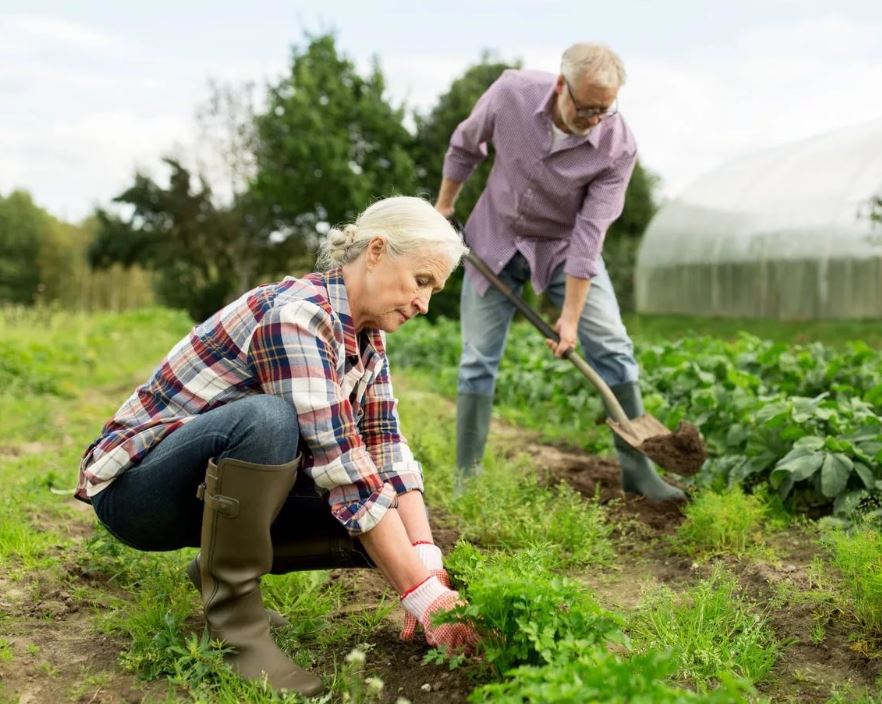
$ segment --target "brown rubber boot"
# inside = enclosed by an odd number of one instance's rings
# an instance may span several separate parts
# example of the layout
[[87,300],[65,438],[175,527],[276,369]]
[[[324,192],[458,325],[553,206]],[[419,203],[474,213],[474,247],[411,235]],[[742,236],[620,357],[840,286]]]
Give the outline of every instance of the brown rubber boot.
[[284,652],[273,642],[259,587],[259,579],[271,569],[273,556],[270,527],[281,508],[294,482],[299,459],[285,465],[267,466],[226,458],[217,463],[209,461],[204,484],[198,493],[204,501],[201,541],[201,576],[204,613],[211,637],[223,641],[235,650],[225,658],[238,674],[247,679],[264,680],[276,690],[287,690],[311,697],[322,691],[322,683],[318,677],[296,666]]
[[[195,558],[189,562],[186,568],[186,573],[191,582],[200,594],[202,594],[200,568],[200,556],[198,553]],[[291,625],[289,620],[284,617],[279,611],[269,608],[265,608],[265,612],[271,628],[281,628]]]

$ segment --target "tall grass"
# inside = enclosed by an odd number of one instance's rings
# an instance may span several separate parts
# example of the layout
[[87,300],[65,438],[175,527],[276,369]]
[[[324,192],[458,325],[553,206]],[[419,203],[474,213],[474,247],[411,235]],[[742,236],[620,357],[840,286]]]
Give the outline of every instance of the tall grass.
[[843,600],[843,607],[866,629],[877,637],[882,639],[882,535],[877,528],[867,525],[857,527],[851,532],[832,530],[823,537],[823,542],[830,553],[832,562],[840,571],[846,592]]
[[678,528],[674,541],[676,548],[680,551],[695,557],[704,557],[727,554],[741,557],[763,544],[762,529],[765,511],[762,501],[757,496],[745,494],[740,486],[736,485],[722,493],[707,491],[698,494],[684,509],[686,519]]
[[678,658],[677,678],[701,691],[711,689],[729,676],[741,677],[752,683],[759,681],[769,672],[778,657],[780,649],[768,620],[739,594],[737,580],[718,566],[710,577],[680,595],[662,586],[646,597],[631,625],[630,634],[638,650],[672,650]]

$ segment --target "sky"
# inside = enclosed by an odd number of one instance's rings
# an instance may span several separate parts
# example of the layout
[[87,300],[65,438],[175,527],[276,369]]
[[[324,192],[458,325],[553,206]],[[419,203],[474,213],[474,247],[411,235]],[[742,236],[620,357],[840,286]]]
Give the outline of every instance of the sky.
[[505,61],[522,60],[524,67],[557,72],[561,51],[576,40],[606,43],[622,55],[629,77],[620,94],[620,106],[637,139],[643,164],[661,177],[661,196],[674,197],[701,174],[735,158],[817,134],[882,117],[882,2],[793,0],[723,2],[708,0],[627,1],[582,3],[547,0],[448,0],[434,3],[273,0],[154,0],[149,3],[0,0],[0,195],[17,188],[29,191],[37,203],[64,220],[77,221],[107,203],[130,183],[137,168],[160,176],[160,156],[196,143],[196,110],[209,96],[209,82],[267,85],[285,74],[293,46],[305,44],[305,32],[335,31],[338,48],[365,71],[376,56],[386,76],[390,98],[425,113],[449,84],[488,49]]

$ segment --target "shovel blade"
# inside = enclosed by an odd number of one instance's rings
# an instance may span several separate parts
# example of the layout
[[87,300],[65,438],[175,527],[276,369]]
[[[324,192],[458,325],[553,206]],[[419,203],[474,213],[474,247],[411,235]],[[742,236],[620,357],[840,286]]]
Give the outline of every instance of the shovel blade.
[[608,418],[607,423],[613,431],[633,448],[650,458],[657,464],[682,476],[691,476],[698,472],[707,458],[706,448],[695,426],[687,422],[681,422],[676,431],[672,432],[658,420],[647,413],[629,421],[628,426]]

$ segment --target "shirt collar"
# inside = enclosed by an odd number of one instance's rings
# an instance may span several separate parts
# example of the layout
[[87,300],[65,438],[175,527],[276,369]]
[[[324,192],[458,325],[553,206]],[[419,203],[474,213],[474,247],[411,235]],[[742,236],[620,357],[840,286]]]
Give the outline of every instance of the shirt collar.
[[[555,84],[554,79],[549,89],[539,103],[534,114],[539,115],[542,119],[553,123],[553,103],[556,97]],[[580,144],[587,142],[593,147],[597,148],[599,141],[599,134],[604,125],[603,120],[584,136],[579,136],[568,134],[566,138],[567,142],[571,143]]]
[[329,304],[336,314],[340,321],[342,326],[345,350],[347,356],[358,356],[359,348],[343,276],[342,269],[338,267],[330,270],[324,274],[325,286],[327,291]]
[[[346,357],[359,356],[359,345],[353,321],[342,269],[338,267],[324,273],[325,286],[327,291],[329,304],[341,322],[343,334]],[[363,337],[369,346],[382,356],[386,350],[382,331],[370,328],[363,331]]]

